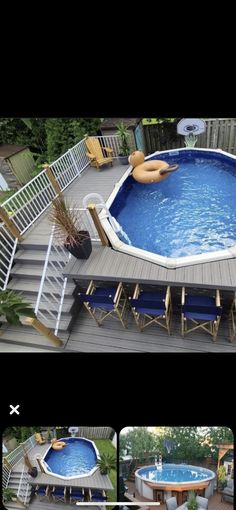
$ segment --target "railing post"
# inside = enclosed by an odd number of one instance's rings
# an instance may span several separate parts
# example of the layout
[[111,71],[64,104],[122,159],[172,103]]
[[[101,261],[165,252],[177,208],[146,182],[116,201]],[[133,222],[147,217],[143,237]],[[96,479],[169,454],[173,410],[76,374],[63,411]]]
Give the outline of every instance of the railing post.
[[60,194],[61,192],[60,186],[59,185],[53,174],[53,173],[50,167],[48,166],[46,169],[46,173],[51,183],[53,188],[56,193],[56,194]]
[[88,204],[87,210],[88,209],[94,223],[96,229],[100,238],[101,242],[103,246],[109,246],[109,242],[106,235],[101,223],[99,217],[97,213],[95,204]]
[[8,469],[12,470],[12,466],[8,460],[4,457],[3,459],[3,463],[8,467]]
[[24,322],[24,323],[28,325],[32,325],[39,333],[48,338],[49,341],[55,345],[59,347],[63,345],[63,344],[62,340],[58,337],[47,327],[40,321],[38,319],[27,317]]
[[9,217],[7,213],[4,208],[0,206],[0,218],[4,223],[7,227],[12,235],[16,238],[17,238],[21,241],[24,239],[19,230]]
[[76,169],[78,175],[80,175],[79,169],[76,161],[74,157],[72,149],[69,149],[68,151],[71,157],[73,163]]

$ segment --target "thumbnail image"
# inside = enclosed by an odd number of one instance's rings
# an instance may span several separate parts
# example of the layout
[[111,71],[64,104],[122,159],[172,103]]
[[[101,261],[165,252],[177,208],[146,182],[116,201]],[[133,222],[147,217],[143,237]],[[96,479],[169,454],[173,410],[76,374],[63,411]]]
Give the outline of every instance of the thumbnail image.
[[71,505],[83,502],[87,505],[91,502],[101,504],[111,501],[117,501],[117,492],[116,488],[117,480],[117,435],[111,427],[83,427],[75,426],[59,427],[55,426],[45,427],[10,427],[5,429],[2,436],[2,455],[3,459],[2,482],[3,505],[8,509],[14,508],[16,509],[29,508],[28,510],[53,509],[58,502],[61,508],[67,508]]
[[120,432],[119,443],[119,501],[136,502],[148,508],[148,503],[152,503],[152,509],[154,501],[160,510],[233,510],[234,496],[234,438],[231,429],[224,427],[155,427],[126,427]]

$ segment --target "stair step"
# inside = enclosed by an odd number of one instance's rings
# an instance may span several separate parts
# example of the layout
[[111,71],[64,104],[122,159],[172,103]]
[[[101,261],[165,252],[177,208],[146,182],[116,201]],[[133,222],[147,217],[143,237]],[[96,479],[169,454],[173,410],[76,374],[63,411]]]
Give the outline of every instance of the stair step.
[[[44,312],[48,310],[48,309],[56,311],[58,311],[59,305],[59,300],[56,302],[52,301],[52,305],[46,300],[42,297],[40,303],[40,309]],[[64,299],[62,310],[62,314],[69,314],[74,303],[74,297],[70,295],[69,294],[65,300]],[[34,308],[36,304],[37,299],[37,295],[33,295],[29,293],[25,292],[23,294],[24,299],[31,303],[32,307]]]
[[7,510],[10,509],[8,510],[16,509],[20,509],[24,508],[23,505],[19,505],[21,504],[17,502],[8,502],[4,504],[4,505]]
[[[45,347],[49,350],[54,351],[56,350],[59,351],[63,350],[63,346],[61,347],[57,347],[46,338],[39,333],[33,328],[29,326],[23,326],[19,327],[15,326],[9,326],[3,333],[0,337],[0,342],[12,345],[22,345],[28,347],[46,348]],[[61,332],[57,335],[64,343],[67,341],[69,333],[65,332]],[[0,336],[1,334],[1,328],[0,330]]]
[[[14,266],[11,271],[11,276],[15,276],[19,278],[32,279],[37,280],[41,280],[43,271],[43,266],[39,264],[30,264],[30,265],[16,262]],[[55,271],[53,268],[48,267],[47,272],[47,276],[50,277],[55,276]],[[60,274],[63,280],[62,270],[60,269],[58,274],[56,274],[58,278]]]
[[[23,278],[13,278],[9,284],[8,285],[8,289],[11,289],[15,291],[23,292],[25,291],[31,293],[37,293],[38,295],[39,290],[40,280],[33,279],[35,280],[31,281],[28,279],[24,280]],[[72,282],[68,282],[66,288],[65,295],[68,296],[72,296],[73,292],[75,288],[75,284]],[[44,292],[47,294],[52,292],[52,287],[48,284],[46,283],[44,287]],[[55,290],[55,295],[56,295],[60,296],[59,291],[57,293]]]
[[[56,321],[57,317],[55,315],[55,318],[50,315],[45,313],[43,316],[38,315],[38,319],[47,327],[53,330],[54,331],[56,325]],[[63,316],[61,316],[60,323],[59,331],[67,331],[67,330],[72,319],[72,316],[69,314],[63,314]],[[6,331],[5,324],[7,328],[7,324],[8,325],[7,321],[5,317],[1,317],[1,321],[3,325],[4,331]],[[28,326],[23,322],[25,321],[25,317],[24,316],[20,316],[21,326],[19,326],[20,328],[23,326],[30,327],[32,326]],[[1,328],[0,331],[1,333]]]
[[[14,344],[7,341],[1,341],[1,336],[0,338],[0,353],[6,353],[15,352],[19,353],[19,344]],[[24,352],[29,353],[29,352],[40,353],[45,352],[50,354],[51,350],[44,348],[28,346],[23,346],[21,342],[20,347],[20,352]]]
[[[18,261],[22,263],[32,264],[36,264],[44,265],[45,260],[46,256],[46,250],[39,250],[25,249],[21,249],[16,253],[15,257],[15,261]],[[56,253],[52,259],[55,265],[58,265],[58,261],[62,262],[64,260],[58,255]]]

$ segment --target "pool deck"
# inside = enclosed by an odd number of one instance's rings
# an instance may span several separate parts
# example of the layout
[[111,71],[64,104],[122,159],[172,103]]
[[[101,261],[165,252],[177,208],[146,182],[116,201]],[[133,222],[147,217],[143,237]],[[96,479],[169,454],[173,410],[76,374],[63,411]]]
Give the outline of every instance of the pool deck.
[[[34,446],[28,454],[28,456],[33,466],[38,466],[38,474],[36,478],[31,478],[30,482],[32,486],[39,484],[54,486],[64,486],[71,487],[69,486],[78,487],[100,489],[108,490],[112,490],[113,488],[110,478],[106,475],[101,475],[99,468],[90,476],[84,476],[80,478],[73,478],[69,480],[61,479],[57,477],[40,472],[36,458],[38,454],[41,458],[45,453],[48,448],[49,448],[50,444],[45,444],[43,445],[38,445]],[[13,467],[12,472],[21,472],[24,466],[23,459]]]
[[[227,318],[222,318],[217,341],[213,342],[211,336],[200,330],[192,333],[183,339],[180,334],[180,320],[179,305],[171,327],[172,335],[168,337],[167,332],[156,327],[151,327],[140,334],[131,316],[129,320],[128,329],[124,329],[120,323],[113,321],[106,320],[103,327],[99,328],[85,310],[81,310],[71,332],[65,332],[59,335],[64,341],[63,347],[59,349],[52,346],[45,337],[28,327],[11,326],[12,340],[7,343],[0,343],[0,351],[7,352],[22,350],[26,352],[66,352],[214,352],[236,352],[236,342],[229,343],[229,328]],[[64,274],[68,274],[69,278],[79,280],[86,287],[90,279],[103,282],[112,282],[122,281],[133,287],[134,283],[139,282],[145,284],[164,285],[170,285],[178,295],[178,306],[180,302],[180,294],[181,286],[203,289],[220,289],[228,294],[228,303],[232,302],[233,294],[236,289],[236,259],[205,263],[174,269],[167,269],[159,265],[123,253],[117,252],[110,248],[94,244],[92,253],[87,261],[79,260],[73,258],[66,268]],[[98,172],[95,168],[88,167],[68,188],[64,194],[67,199],[81,207],[85,195],[92,192],[100,193],[107,200],[116,184],[128,168],[114,163],[115,166],[102,169]],[[24,236],[23,244],[43,245],[48,244],[51,228],[47,218],[48,210]],[[0,332],[0,340],[4,332]]]
[[[149,506],[148,504],[151,500],[147,499],[142,496],[140,496],[135,487],[134,483],[126,480],[125,483],[129,488],[127,493],[125,495],[127,499],[133,502],[138,501],[143,502],[143,506],[140,505],[140,508],[147,510],[166,510],[166,503],[156,506]],[[208,506],[208,510],[232,510],[234,505],[223,500],[221,503],[221,495],[215,491],[213,495],[209,499]],[[135,498],[134,496],[135,493]]]
[[[78,278],[87,279],[119,280],[130,282],[135,281],[143,283],[168,284],[175,286],[180,285],[209,288],[215,288],[231,290],[236,289],[236,258],[199,264],[173,269],[168,269],[157,264],[152,263],[139,258],[116,251],[111,248],[99,246],[94,246],[93,251],[88,260],[84,261],[78,260],[73,257],[65,273],[73,277],[74,273]],[[96,169],[89,167],[84,171],[80,178],[76,179],[68,188],[64,193],[66,198],[81,207],[84,196],[89,193],[95,192],[101,194],[106,201],[113,190],[115,185],[128,168],[125,166],[114,164],[114,166],[105,168],[98,172]],[[37,225],[25,234],[25,243],[41,244],[47,243],[51,230],[51,226],[47,220],[47,213],[35,224]]]

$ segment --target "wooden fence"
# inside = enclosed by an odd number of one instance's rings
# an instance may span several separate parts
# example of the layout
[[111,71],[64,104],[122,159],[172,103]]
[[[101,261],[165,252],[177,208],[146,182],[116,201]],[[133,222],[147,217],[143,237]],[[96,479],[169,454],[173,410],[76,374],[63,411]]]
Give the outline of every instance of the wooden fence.
[[[210,149],[218,148],[230,153],[236,154],[236,118],[220,118],[214,119],[204,119],[206,123],[206,131],[197,137],[196,147],[207,148],[212,148]],[[184,138],[182,135],[177,134],[177,124],[180,119],[177,119],[176,122],[170,123],[165,123],[154,125],[150,125],[144,126],[144,131],[146,146],[146,153],[147,155],[157,151],[167,150],[185,147]]]
[[114,434],[114,430],[110,427],[78,427],[79,430],[76,434],[77,437],[84,437],[90,439],[112,439]]

